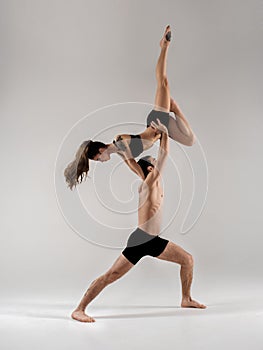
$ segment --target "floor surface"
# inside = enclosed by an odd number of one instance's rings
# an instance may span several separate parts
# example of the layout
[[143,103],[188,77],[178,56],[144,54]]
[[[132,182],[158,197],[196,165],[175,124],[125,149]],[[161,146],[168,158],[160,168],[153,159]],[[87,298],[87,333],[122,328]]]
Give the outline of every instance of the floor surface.
[[177,305],[167,305],[163,303],[142,303],[134,305],[103,305],[96,303],[90,305],[87,312],[97,320],[93,323],[81,323],[70,318],[70,314],[75,305],[71,304],[61,304],[57,303],[51,304],[44,303],[34,304],[18,302],[1,302],[0,309],[0,348],[4,350],[27,349],[50,349],[78,349],[82,348],[97,350],[110,349],[115,350],[122,349],[186,349],[214,349],[240,349],[258,350],[263,349],[263,307],[261,295],[257,293],[251,293],[242,296],[226,295],[219,297],[214,295],[206,299],[207,309],[203,310],[181,308]]

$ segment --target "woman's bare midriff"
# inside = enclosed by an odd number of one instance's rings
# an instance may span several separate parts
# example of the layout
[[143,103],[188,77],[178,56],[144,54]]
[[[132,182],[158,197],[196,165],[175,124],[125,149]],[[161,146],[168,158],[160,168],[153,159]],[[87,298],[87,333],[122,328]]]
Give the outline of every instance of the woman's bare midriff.
[[140,134],[142,140],[144,151],[152,147],[153,143],[155,143],[159,138],[160,140],[161,135],[160,133],[156,133],[154,129],[151,127],[147,127],[144,132]]
[[[161,135],[160,133],[156,133],[152,127],[149,127],[145,129],[145,131],[139,134],[141,137],[142,142],[143,146],[143,151],[144,151],[152,147],[153,144],[159,139],[160,139]],[[119,138],[117,137],[121,137],[122,140],[127,140],[126,142],[130,143],[131,138],[130,134],[119,134],[115,136],[116,141]]]

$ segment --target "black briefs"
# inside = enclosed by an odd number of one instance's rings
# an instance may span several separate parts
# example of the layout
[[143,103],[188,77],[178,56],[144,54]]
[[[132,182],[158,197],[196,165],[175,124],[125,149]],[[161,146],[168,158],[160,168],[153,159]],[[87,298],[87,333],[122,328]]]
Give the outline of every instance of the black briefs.
[[126,248],[121,252],[131,263],[135,265],[143,256],[149,255],[155,257],[160,255],[164,250],[169,241],[169,240],[159,237],[160,236],[151,235],[142,230],[138,227],[136,230],[131,233],[128,239]]
[[158,125],[157,118],[158,118],[162,124],[164,124],[167,128],[168,130],[169,120],[169,113],[167,112],[152,110],[149,114],[147,118],[147,127],[151,126],[150,125],[151,121],[155,121]]

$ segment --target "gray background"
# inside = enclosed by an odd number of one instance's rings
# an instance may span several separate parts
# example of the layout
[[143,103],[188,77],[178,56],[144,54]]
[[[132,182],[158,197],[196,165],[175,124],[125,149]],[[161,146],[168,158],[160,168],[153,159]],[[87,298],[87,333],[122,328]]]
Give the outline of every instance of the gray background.
[[[168,76],[172,94],[180,104],[204,149],[210,173],[209,191],[205,210],[192,230],[185,236],[173,232],[171,226],[165,235],[193,254],[196,263],[192,295],[204,302],[213,291],[227,294],[232,285],[237,292],[259,287],[262,259],[262,202],[261,198],[262,160],[262,47],[262,1],[213,1],[209,0],[193,1],[8,1],[1,1],[1,137],[1,231],[0,260],[1,298],[8,300],[46,300],[77,303],[92,280],[107,270],[120,253],[121,249],[108,249],[89,243],[73,232],[64,220],[57,205],[54,184],[55,163],[58,150],[64,137],[72,126],[91,111],[115,103],[131,101],[153,104],[156,86],[154,72],[159,50],[159,41],[166,25],[171,24],[173,36],[168,59]],[[167,304],[180,302],[179,266],[145,257],[142,262],[119,282],[107,288],[94,303],[116,303],[129,301],[164,300]],[[98,132],[104,125],[104,121],[98,118],[96,128]],[[87,140],[91,136],[86,129]]]

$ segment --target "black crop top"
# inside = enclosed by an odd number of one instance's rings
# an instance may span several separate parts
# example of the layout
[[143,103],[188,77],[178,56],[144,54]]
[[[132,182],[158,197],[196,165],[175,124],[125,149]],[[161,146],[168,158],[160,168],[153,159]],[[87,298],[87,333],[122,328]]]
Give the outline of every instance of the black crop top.
[[[131,137],[129,145],[131,153],[132,154],[134,158],[139,156],[143,151],[143,144],[141,138],[142,137],[138,134],[130,134],[129,136]],[[113,140],[113,142],[117,148],[123,151],[125,151],[118,142],[119,141],[118,139],[120,138],[117,138],[117,141]]]

